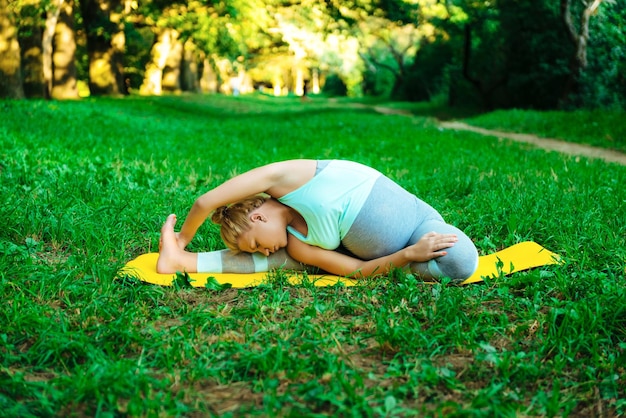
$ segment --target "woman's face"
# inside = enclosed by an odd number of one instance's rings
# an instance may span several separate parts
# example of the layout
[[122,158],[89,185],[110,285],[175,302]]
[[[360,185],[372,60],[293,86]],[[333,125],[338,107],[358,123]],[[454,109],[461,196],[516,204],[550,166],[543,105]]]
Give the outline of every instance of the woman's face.
[[238,241],[240,251],[252,253],[259,252],[267,256],[277,251],[282,248],[286,247],[287,243],[287,225],[280,217],[276,216],[270,218],[260,213],[256,212],[251,214],[251,226],[249,230],[241,234]]

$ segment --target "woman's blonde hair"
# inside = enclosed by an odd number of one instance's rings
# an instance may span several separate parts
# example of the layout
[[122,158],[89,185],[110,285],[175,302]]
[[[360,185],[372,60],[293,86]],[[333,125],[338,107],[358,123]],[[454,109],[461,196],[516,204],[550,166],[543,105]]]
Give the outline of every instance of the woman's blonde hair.
[[256,209],[266,202],[268,198],[264,196],[257,195],[244,199],[229,206],[223,206],[216,209],[211,218],[213,222],[220,225],[220,234],[226,246],[232,251],[237,252],[241,251],[238,244],[238,240],[241,234],[247,231],[251,228],[250,224],[249,215],[254,209]]

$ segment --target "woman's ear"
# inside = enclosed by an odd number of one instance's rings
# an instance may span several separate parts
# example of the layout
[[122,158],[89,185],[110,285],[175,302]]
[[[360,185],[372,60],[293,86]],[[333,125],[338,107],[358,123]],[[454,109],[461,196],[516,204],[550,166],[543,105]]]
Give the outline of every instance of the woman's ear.
[[251,222],[255,222],[259,221],[262,222],[266,222],[267,220],[266,216],[260,212],[256,211],[250,214],[250,218],[249,216]]

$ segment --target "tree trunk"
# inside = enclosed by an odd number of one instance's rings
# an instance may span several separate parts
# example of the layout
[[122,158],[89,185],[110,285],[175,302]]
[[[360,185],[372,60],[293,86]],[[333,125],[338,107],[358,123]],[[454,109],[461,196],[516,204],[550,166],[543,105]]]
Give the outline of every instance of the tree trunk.
[[219,89],[218,77],[213,65],[213,61],[209,57],[205,57],[203,61],[202,72],[202,76],[200,80],[200,87],[202,92],[213,93],[217,93]]
[[85,0],[80,2],[82,14],[87,35],[87,46],[89,62],[89,87],[92,95],[118,95],[126,93],[126,89],[121,61],[125,44],[124,34],[119,21],[119,15],[113,12],[121,6],[119,0]]
[[278,97],[282,95],[283,93],[284,81],[280,74],[276,74],[273,80],[273,92],[274,96]]
[[315,94],[319,94],[321,90],[320,85],[319,74],[319,70],[317,69],[313,69],[312,74],[312,93]]
[[19,99],[24,97],[24,93],[22,84],[20,48],[17,36],[18,32],[12,12],[8,9],[8,0],[0,0],[0,97],[5,98]]
[[52,82],[51,97],[57,99],[77,99],[79,96],[77,85],[77,72],[75,59],[76,43],[74,28],[73,7],[72,2],[65,1],[61,6],[56,27],[53,45],[52,68],[53,77]]
[[217,84],[218,92],[225,93],[231,93],[231,86],[229,81],[233,70],[231,61],[226,58],[220,58],[214,54],[212,57],[213,67],[216,72],[217,80]]
[[46,98],[50,98],[53,84],[53,66],[52,62],[53,50],[53,40],[58,19],[64,0],[53,0],[50,5],[46,13],[46,19],[41,43],[42,47],[42,64],[43,76],[45,84],[45,88],[44,92]]
[[163,69],[162,86],[163,90],[169,92],[177,92],[181,91],[181,80],[183,57],[184,51],[183,44],[177,36],[173,41]]
[[587,46],[589,38],[589,22],[591,15],[595,13],[603,0],[584,1],[586,7],[582,12],[580,18],[580,27],[578,31],[572,21],[570,5],[570,0],[561,0],[561,15],[566,27],[569,36],[576,49],[574,60],[574,68],[579,71],[583,70],[587,65]]
[[196,92],[200,92],[199,81],[199,65],[198,65],[196,48],[192,41],[189,40],[183,44],[183,57],[181,65],[181,88],[183,91]]
[[166,28],[156,34],[154,44],[151,50],[151,58],[146,67],[143,83],[140,88],[140,94],[145,95],[161,95],[163,91],[163,72],[169,57],[178,37],[178,33],[172,29]]
[[[124,15],[121,13],[111,13],[111,19],[116,28],[113,34],[111,43],[112,51],[112,65],[118,90],[124,95],[128,95],[129,91],[129,86],[124,73],[124,59],[126,48],[126,38],[124,28]],[[118,0],[117,3],[121,3]]]
[[304,77],[304,73],[301,67],[297,64],[296,63],[297,66],[294,71],[295,72],[294,83],[294,94],[297,96],[303,96],[304,94],[304,84],[305,82]]
[[18,39],[21,50],[22,83],[25,97],[34,98],[41,98],[46,97],[46,86],[43,74],[42,25],[43,23],[40,17],[39,4],[29,4],[22,7],[20,15],[20,28],[18,34]]
[[603,0],[583,0],[585,7],[581,13],[579,29],[577,30],[573,22],[570,5],[571,0],[561,0],[560,3],[561,16],[565,25],[566,30],[575,49],[575,53],[571,61],[570,68],[570,74],[564,88],[562,95],[562,101],[566,101],[568,96],[572,93],[577,90],[577,86],[580,75],[587,66],[587,46],[589,38],[589,22],[592,14],[596,12]]

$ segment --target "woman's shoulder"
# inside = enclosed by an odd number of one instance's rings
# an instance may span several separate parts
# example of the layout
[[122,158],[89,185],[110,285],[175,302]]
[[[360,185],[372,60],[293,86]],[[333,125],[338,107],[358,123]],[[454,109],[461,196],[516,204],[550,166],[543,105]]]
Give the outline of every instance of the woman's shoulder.
[[315,174],[316,166],[316,160],[302,159],[289,160],[273,163],[267,166],[272,173],[272,187],[266,192],[276,198],[280,197],[302,186],[312,179]]

